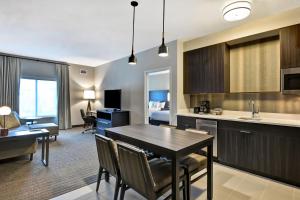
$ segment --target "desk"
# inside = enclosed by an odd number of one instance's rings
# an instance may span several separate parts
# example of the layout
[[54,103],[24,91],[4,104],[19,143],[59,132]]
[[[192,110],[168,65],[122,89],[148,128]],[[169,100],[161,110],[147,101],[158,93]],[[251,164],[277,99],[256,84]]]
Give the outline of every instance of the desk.
[[197,151],[202,148],[207,147],[207,159],[207,199],[211,200],[213,197],[213,171],[212,162],[213,140],[213,136],[207,135],[203,135],[195,133],[174,129],[149,125],[133,125],[129,126],[125,126],[113,128],[106,129],[106,135],[113,139],[122,141],[139,147],[145,149],[149,150],[159,155],[165,156],[172,160],[172,200],[179,200],[179,160],[183,157]]

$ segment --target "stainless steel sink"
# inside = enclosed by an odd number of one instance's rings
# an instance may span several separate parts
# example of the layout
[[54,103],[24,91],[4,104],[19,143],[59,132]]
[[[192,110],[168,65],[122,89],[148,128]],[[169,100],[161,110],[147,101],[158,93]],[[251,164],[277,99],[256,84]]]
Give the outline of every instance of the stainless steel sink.
[[257,118],[247,117],[239,117],[238,119],[250,121],[258,121],[263,120],[261,118]]

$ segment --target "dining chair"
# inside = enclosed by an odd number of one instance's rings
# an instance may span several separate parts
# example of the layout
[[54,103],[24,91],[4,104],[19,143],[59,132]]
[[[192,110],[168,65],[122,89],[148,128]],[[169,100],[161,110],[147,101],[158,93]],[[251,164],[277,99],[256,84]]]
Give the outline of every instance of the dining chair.
[[[197,181],[203,177],[208,173],[204,172],[199,175],[193,179],[192,180],[192,176],[203,170],[207,168],[207,158],[206,156],[207,152],[207,148],[205,148],[198,151],[205,154],[201,155],[197,153],[193,153],[186,156],[180,159],[180,163],[183,167],[186,175],[186,190],[187,200],[189,200],[191,196],[191,184]],[[185,131],[198,133],[199,134],[207,135],[208,133],[205,131],[190,129],[186,129]],[[177,128],[174,126],[169,126],[166,128]]]
[[[152,200],[159,198],[171,189],[172,181],[172,172],[171,163],[162,159],[154,159],[148,162],[146,155],[143,150],[128,144],[124,143],[117,143],[118,148],[120,171],[122,179],[122,184],[121,189],[120,200],[124,200],[126,190],[130,188],[134,190],[140,194],[147,199]],[[181,188],[183,192],[184,199],[186,199],[186,179],[183,168],[180,168],[179,173],[182,184]],[[169,195],[166,199],[170,197]]]
[[116,143],[113,140],[102,135],[96,134],[95,136],[98,155],[99,163],[100,164],[97,183],[96,190],[98,192],[101,179],[104,170],[113,176],[116,177],[115,189],[114,196],[114,200],[118,199],[119,190],[121,186],[121,177],[119,165],[118,160],[118,156]]

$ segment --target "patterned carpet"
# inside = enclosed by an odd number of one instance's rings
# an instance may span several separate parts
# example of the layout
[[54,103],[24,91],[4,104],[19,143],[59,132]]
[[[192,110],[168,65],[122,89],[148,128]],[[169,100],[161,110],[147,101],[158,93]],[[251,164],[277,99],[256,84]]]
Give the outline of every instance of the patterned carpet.
[[40,160],[41,144],[35,154],[32,162],[29,161],[27,157],[2,161],[0,161],[0,199],[11,200],[40,200],[49,199],[90,184],[96,181],[98,169],[98,161],[95,142],[94,135],[90,134],[81,134],[81,127],[66,131],[61,131],[56,142],[51,141],[50,146],[50,162],[48,168],[43,166]]

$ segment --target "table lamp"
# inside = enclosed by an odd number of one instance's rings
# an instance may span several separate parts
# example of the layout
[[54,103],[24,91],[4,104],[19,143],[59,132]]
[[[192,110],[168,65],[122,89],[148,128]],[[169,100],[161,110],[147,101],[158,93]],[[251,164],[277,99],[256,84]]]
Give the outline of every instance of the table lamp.
[[95,91],[93,90],[84,90],[84,92],[83,96],[85,100],[88,100],[88,103],[86,113],[90,113],[91,111],[91,106],[90,102],[91,100],[95,100]]
[[0,116],[3,116],[3,128],[0,129],[0,136],[7,136],[8,134],[8,129],[6,127],[6,121],[5,117],[11,113],[11,108],[7,106],[4,106],[0,107]]

